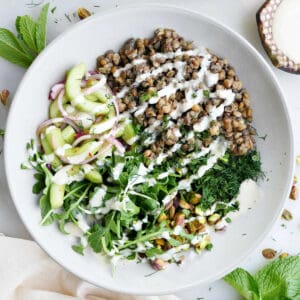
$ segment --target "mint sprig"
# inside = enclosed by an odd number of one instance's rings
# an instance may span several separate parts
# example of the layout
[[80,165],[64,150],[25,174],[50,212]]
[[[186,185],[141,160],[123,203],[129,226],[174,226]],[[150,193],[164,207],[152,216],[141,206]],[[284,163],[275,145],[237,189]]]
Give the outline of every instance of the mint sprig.
[[49,3],[43,6],[39,17],[36,23],[29,15],[22,16],[18,16],[15,23],[16,29],[18,35],[17,36],[9,30],[4,28],[0,28],[0,56],[5,59],[12,63],[20,66],[24,68],[28,68],[38,54],[45,48],[46,44],[46,34],[47,16],[49,7]]
[[254,275],[252,275],[243,269],[239,268],[224,277],[224,280],[234,288],[247,300],[295,300],[300,299],[300,256],[292,256],[285,258],[280,258],[267,265],[264,267]]

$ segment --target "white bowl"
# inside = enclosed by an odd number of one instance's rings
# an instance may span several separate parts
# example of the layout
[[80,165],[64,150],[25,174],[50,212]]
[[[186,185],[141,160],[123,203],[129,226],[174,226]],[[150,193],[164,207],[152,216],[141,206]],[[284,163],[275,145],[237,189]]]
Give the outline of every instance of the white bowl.
[[[32,236],[50,256],[68,270],[85,280],[102,287],[120,292],[139,294],[157,294],[172,293],[179,290],[218,279],[232,270],[253,251],[267,234],[278,217],[288,194],[293,172],[293,141],[290,121],[283,94],[273,73],[270,68],[258,53],[246,40],[226,27],[211,19],[190,11],[176,8],[154,5],[137,5],[139,6],[114,9],[94,16],[74,26],[51,43],[32,65],[22,80],[11,107],[7,125],[5,141],[5,159],[7,178],[12,197],[19,214]],[[173,28],[186,38],[208,47],[219,55],[227,58],[234,67],[250,94],[254,111],[254,125],[261,135],[268,134],[265,141],[258,139],[258,147],[261,152],[264,169],[268,179],[260,184],[264,197],[248,212],[235,219],[226,232],[214,236],[214,247],[212,251],[187,262],[180,267],[171,264],[165,271],[146,277],[152,271],[147,264],[136,264],[132,262],[124,262],[120,264],[114,276],[111,275],[111,268],[104,260],[99,262],[94,256],[88,253],[83,257],[72,251],[69,240],[57,230],[56,226],[43,227],[39,225],[40,215],[37,199],[31,192],[33,182],[32,173],[20,169],[20,163],[26,160],[25,149],[26,142],[35,135],[36,126],[47,117],[49,86],[62,79],[67,69],[80,62],[85,62],[93,69],[98,55],[109,49],[117,49],[129,37],[145,37],[151,35],[157,27]]]

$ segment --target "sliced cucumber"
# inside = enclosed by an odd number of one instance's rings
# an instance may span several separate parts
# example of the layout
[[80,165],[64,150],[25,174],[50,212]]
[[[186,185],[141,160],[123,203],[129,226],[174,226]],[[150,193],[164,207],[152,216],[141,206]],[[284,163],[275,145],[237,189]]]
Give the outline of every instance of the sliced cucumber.
[[58,102],[57,100],[53,100],[50,105],[49,108],[49,117],[52,118],[62,117],[62,115],[58,107]]
[[62,136],[65,142],[69,144],[72,144],[74,141],[76,136],[76,132],[75,131],[71,126],[68,126],[62,130]]
[[55,183],[52,183],[50,189],[50,200],[51,208],[54,209],[60,208],[63,204],[64,201],[65,185],[59,185]]
[[127,123],[124,128],[124,131],[122,135],[122,139],[127,142],[134,138],[136,135],[135,130],[132,123],[130,122],[131,123]]
[[41,139],[42,146],[44,150],[46,156],[47,155],[52,155],[53,153],[53,159],[51,160],[51,164],[54,169],[58,168],[61,164],[62,164],[60,160],[54,153],[52,148],[48,142],[45,136],[44,135]]
[[82,161],[95,154],[99,151],[100,147],[100,143],[96,142],[92,141],[94,142],[89,142],[79,147],[75,147],[67,149],[66,149],[64,154],[68,159],[70,163],[74,164],[78,164],[82,162]]
[[58,128],[54,126],[53,126],[46,128],[46,137],[47,141],[51,147],[54,151],[61,147],[65,145],[65,142],[62,136],[61,130]]
[[102,175],[95,169],[92,170],[85,175],[85,178],[91,182],[96,183],[102,183],[103,179],[102,181]]
[[100,123],[95,124],[91,126],[90,130],[90,134],[99,134],[103,133],[107,131],[113,127],[116,121],[116,118],[114,117],[107,120],[103,121]]
[[81,81],[84,76],[86,69],[84,64],[79,64],[70,70],[67,76],[66,83],[65,88],[66,86],[66,93],[72,104],[74,106],[80,111],[90,113],[94,115],[108,114],[108,106],[105,104],[97,103],[87,100],[84,96],[81,89]]

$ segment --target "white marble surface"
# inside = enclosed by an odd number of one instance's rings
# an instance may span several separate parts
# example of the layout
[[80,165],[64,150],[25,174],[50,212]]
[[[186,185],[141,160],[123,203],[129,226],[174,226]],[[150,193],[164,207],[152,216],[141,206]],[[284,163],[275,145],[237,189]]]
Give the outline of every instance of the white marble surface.
[[[169,3],[195,10],[212,17],[228,25],[249,40],[264,57],[269,61],[260,43],[255,20],[255,14],[263,0],[189,0],[184,1],[176,0],[165,0],[164,3]],[[286,199],[286,208],[290,210],[294,217],[292,221],[288,222],[279,219],[272,231],[258,249],[240,266],[254,272],[266,262],[261,253],[262,249],[269,247],[279,251],[283,251],[295,254],[300,252],[300,200],[293,201]],[[69,1],[49,0],[51,8],[57,7],[54,13],[50,13],[48,28],[48,42],[79,20],[72,15],[78,7],[83,6],[95,12],[108,8],[135,2],[130,0],[75,0]],[[0,154],[0,231],[8,236],[31,239],[29,235],[18,216],[8,192],[3,165],[3,156]],[[293,123],[296,149],[296,153],[300,154],[300,101],[299,96],[300,76],[285,73],[273,68],[285,93]],[[7,1],[1,0],[0,19],[0,26],[13,29],[16,16],[27,14],[36,16],[40,9],[40,5],[35,7],[30,3],[48,2],[41,0],[13,0]],[[196,287],[178,294],[182,299],[212,299],[233,300],[239,298],[233,290],[220,280],[207,286]],[[25,71],[25,70],[6,62],[0,58],[0,90],[5,88],[10,90],[12,97]],[[0,128],[5,128],[6,117],[9,107],[0,106]],[[296,167],[296,173],[300,179],[300,168]],[[67,19],[66,14],[71,18],[71,22]]]

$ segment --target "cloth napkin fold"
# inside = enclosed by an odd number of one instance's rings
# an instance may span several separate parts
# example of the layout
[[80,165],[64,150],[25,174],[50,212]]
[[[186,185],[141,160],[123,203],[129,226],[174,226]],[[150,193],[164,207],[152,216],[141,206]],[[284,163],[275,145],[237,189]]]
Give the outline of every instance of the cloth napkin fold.
[[39,247],[36,243],[31,241],[0,236],[0,300],[120,300],[180,300],[175,296],[139,296],[123,295],[99,288],[82,281],[78,278],[64,270],[47,256]]

